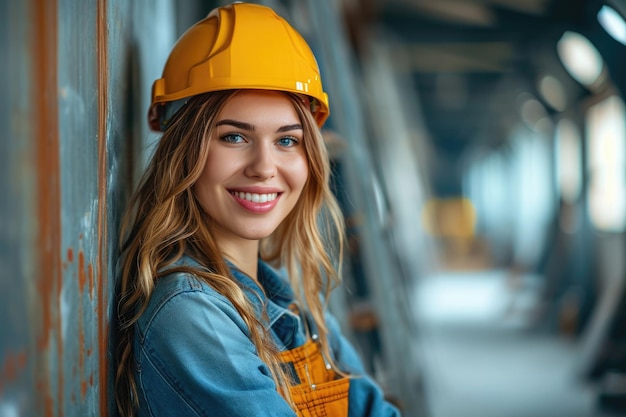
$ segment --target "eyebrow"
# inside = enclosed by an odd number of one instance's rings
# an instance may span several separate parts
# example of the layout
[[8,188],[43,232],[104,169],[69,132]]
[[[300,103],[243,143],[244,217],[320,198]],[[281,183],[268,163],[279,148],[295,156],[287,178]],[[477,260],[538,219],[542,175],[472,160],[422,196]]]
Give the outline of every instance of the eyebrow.
[[254,125],[247,123],[234,120],[230,119],[226,119],[216,122],[216,126],[228,125],[236,127],[240,129],[251,131],[254,131],[255,129]]
[[303,129],[301,124],[291,124],[293,125],[288,125],[280,127],[277,131],[277,133],[282,132],[290,131],[295,130],[301,130]]
[[[225,119],[217,122],[216,126],[228,125],[236,127],[243,130],[251,131],[255,131],[255,126],[251,124],[244,122],[234,120],[230,119]],[[295,130],[301,130],[303,129],[301,124],[293,124],[291,125],[287,125],[279,127],[276,132],[278,133],[283,132]]]

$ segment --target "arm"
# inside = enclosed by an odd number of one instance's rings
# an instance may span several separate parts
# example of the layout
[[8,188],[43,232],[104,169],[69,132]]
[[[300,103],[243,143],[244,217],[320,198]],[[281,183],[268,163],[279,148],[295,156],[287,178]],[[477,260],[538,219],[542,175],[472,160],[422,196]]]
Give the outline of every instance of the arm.
[[367,417],[371,416],[382,417],[399,417],[400,413],[394,406],[385,400],[384,395],[381,389],[373,379],[367,375],[358,354],[354,348],[341,332],[339,325],[335,318],[330,314],[326,314],[326,320],[330,335],[330,343],[333,354],[340,368],[349,372],[353,377],[350,382],[349,401],[349,408],[348,417]]
[[293,411],[279,394],[266,366],[258,357],[255,347],[247,335],[247,327],[233,306],[221,295],[197,291],[188,291],[176,294],[161,305],[148,322],[135,352],[139,362],[137,378],[140,389],[140,416],[149,415],[154,417],[179,415],[198,416],[250,416],[254,415],[295,416]]

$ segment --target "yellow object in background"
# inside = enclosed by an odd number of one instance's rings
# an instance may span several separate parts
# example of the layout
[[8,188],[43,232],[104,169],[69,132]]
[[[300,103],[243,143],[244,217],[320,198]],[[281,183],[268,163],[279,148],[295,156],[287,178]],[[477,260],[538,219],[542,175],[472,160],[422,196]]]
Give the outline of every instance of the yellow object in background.
[[435,198],[429,200],[425,205],[422,214],[422,220],[425,230],[432,235],[438,237],[461,238],[469,238],[474,236],[476,221],[476,214],[475,209],[472,203],[469,199],[462,197],[454,197],[442,199]]

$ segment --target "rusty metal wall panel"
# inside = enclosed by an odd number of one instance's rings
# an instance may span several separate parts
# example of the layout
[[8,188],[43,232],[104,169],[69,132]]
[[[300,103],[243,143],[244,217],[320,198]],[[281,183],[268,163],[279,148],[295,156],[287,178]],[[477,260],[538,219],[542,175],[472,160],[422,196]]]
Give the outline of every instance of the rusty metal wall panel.
[[57,319],[51,323],[57,330],[54,335],[55,343],[48,347],[51,355],[57,358],[51,372],[52,397],[55,402],[54,412],[64,416],[95,415],[100,406],[99,375],[99,360],[102,350],[106,349],[102,311],[107,299],[108,280],[101,263],[103,235],[103,225],[105,221],[104,195],[99,188],[107,182],[102,176],[103,152],[101,145],[105,139],[100,129],[100,121],[104,116],[100,98],[107,93],[100,89],[100,79],[107,76],[101,73],[101,66],[105,63],[99,48],[106,44],[102,39],[102,3],[58,0],[57,58],[60,201],[61,242],[58,255],[62,263],[62,276],[57,287],[58,299],[51,305],[50,315]]
[[[55,95],[56,59],[55,37],[50,35],[56,33],[55,1],[45,3],[25,2],[2,2],[3,27],[8,29],[2,36],[2,44],[8,49],[3,66],[9,75],[1,78],[7,81],[8,98],[4,100],[9,111],[3,111],[1,152],[2,156],[0,167],[4,181],[0,185],[0,194],[7,198],[0,207],[2,218],[7,219],[6,228],[1,229],[2,253],[1,306],[5,314],[0,322],[0,352],[2,359],[0,390],[0,414],[8,416],[41,415],[46,405],[51,403],[48,383],[52,360],[49,356],[50,334],[54,330],[48,313],[58,276],[58,256],[53,252],[57,248],[58,228],[58,143]],[[33,394],[36,390],[40,393],[36,399]]]
[[155,136],[148,133],[145,118],[151,83],[158,75],[176,34],[176,16],[173,0],[105,1],[32,0],[0,2],[0,50],[7,59],[1,69],[2,89],[7,95],[0,114],[0,302],[0,416],[106,416],[111,399],[108,342],[108,329],[119,223],[129,193]]
[[32,55],[19,52],[29,49],[33,35],[28,26],[33,19],[28,2],[0,2],[0,15],[2,31],[0,35],[0,50],[3,57],[12,57],[10,65],[2,65],[0,76],[3,91],[9,98],[2,104],[0,115],[0,219],[0,310],[0,416],[35,415],[35,406],[30,402],[26,392],[34,388],[33,336],[30,324],[31,309],[28,302],[33,292],[25,277],[35,273],[32,263],[25,260],[35,258],[35,235],[37,226],[28,220],[36,217],[36,207],[34,203],[35,173],[31,168],[34,164],[34,129],[31,110],[32,105],[30,92],[33,82],[19,74],[28,74],[33,65]]

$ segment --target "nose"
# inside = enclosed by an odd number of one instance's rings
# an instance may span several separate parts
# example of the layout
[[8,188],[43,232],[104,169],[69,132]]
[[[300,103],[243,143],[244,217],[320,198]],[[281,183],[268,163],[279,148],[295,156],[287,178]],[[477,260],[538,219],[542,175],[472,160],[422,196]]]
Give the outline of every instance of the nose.
[[244,171],[245,175],[249,177],[264,180],[270,179],[276,175],[277,167],[274,153],[271,144],[263,142],[264,143],[258,143],[250,149],[249,161]]

